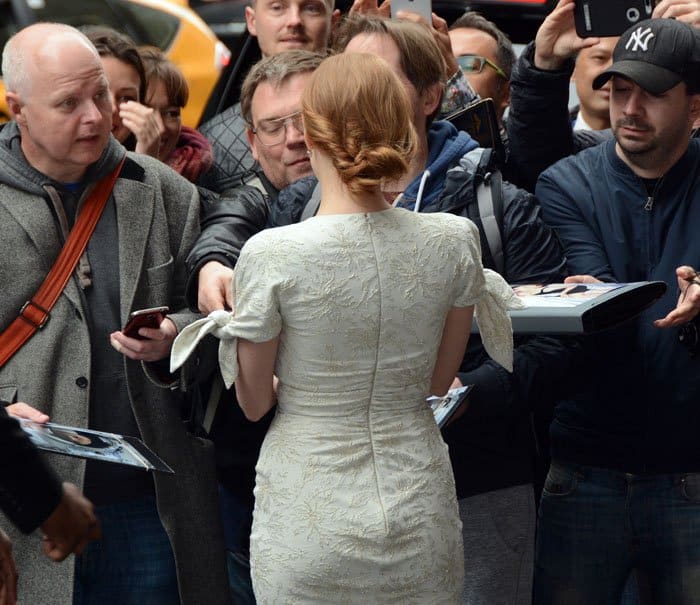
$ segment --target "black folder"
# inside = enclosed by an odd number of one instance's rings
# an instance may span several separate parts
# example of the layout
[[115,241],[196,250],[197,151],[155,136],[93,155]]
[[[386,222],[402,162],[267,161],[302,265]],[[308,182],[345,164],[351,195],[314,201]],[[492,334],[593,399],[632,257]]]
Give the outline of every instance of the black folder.
[[532,284],[512,286],[527,307],[510,311],[514,334],[588,334],[612,328],[637,316],[650,306],[666,292],[667,286],[665,282],[658,281],[628,283],[560,284],[536,285]]

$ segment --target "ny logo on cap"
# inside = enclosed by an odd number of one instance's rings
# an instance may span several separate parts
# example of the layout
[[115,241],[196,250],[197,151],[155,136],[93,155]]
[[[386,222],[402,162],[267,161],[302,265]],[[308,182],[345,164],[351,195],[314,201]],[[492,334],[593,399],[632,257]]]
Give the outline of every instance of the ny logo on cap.
[[[646,52],[648,48],[649,41],[654,37],[654,33],[652,32],[650,26],[644,29],[640,26],[635,31],[631,33],[630,37],[625,46],[625,49],[634,52],[639,50]],[[633,48],[630,48],[631,44]]]

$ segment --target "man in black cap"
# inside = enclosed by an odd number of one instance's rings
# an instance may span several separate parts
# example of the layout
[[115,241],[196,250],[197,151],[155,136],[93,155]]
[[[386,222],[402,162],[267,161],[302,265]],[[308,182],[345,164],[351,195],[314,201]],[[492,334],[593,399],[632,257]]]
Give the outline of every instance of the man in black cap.
[[536,555],[535,603],[618,605],[625,581],[632,569],[641,569],[656,603],[695,604],[700,594],[700,415],[700,318],[700,280],[691,265],[700,266],[700,239],[694,229],[700,225],[700,140],[688,138],[694,122],[700,115],[700,36],[695,28],[674,19],[652,19],[637,23],[623,34],[614,51],[613,64],[593,81],[596,88],[611,80],[610,115],[614,139],[559,162],[542,174],[535,189],[546,220],[556,229],[565,248],[571,281],[628,282],[659,279],[669,283],[667,294],[635,320],[589,339],[590,354],[584,371],[589,380],[573,397],[557,404],[551,429],[552,464],[542,496]]

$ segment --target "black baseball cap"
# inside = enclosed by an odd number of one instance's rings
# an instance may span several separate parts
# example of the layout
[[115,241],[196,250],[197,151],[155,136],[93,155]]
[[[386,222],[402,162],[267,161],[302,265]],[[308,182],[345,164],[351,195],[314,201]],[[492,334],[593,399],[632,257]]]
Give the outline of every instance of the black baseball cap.
[[647,91],[653,94],[661,94],[683,81],[695,90],[700,82],[700,33],[692,26],[672,18],[655,18],[641,21],[626,30],[616,45],[613,52],[613,64],[593,80],[593,89],[599,89],[615,74],[631,80]]

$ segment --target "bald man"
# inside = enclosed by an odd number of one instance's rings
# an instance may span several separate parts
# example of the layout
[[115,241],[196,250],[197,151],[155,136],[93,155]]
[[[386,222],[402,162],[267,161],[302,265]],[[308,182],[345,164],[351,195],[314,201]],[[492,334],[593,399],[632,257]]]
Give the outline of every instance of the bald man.
[[[0,130],[0,282],[4,285],[0,306],[0,330],[4,330],[20,313],[42,314],[39,309],[20,310],[39,288],[96,184],[118,170],[118,176],[86,249],[45,323],[0,370],[0,398],[9,402],[6,409],[17,417],[38,413],[15,402],[29,402],[56,423],[140,437],[175,470],[175,475],[152,474],[127,466],[56,456],[49,459],[58,475],[82,487],[102,525],[103,539],[90,545],[79,556],[53,566],[39,552],[36,536],[12,535],[19,572],[19,602],[59,605],[73,603],[228,604],[224,551],[210,447],[188,435],[180,419],[181,399],[173,389],[183,377],[164,373],[174,335],[194,317],[184,309],[184,259],[199,230],[199,202],[196,188],[162,163],[150,157],[129,153],[110,135],[112,106],[107,82],[98,53],[83,34],[65,25],[42,23],[25,28],[9,40],[3,52],[2,67],[12,121]],[[141,328],[141,340],[128,337],[120,331],[131,310],[166,305],[172,310],[158,329]],[[10,533],[10,523],[0,523]]]

